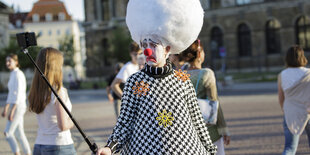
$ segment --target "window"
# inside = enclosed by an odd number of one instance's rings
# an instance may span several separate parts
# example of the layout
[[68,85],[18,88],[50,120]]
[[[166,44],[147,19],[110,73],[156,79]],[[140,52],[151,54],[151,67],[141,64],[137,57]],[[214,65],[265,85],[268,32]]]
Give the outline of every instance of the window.
[[40,18],[38,14],[33,14],[32,17],[32,21],[35,22],[39,22],[40,20]]
[[267,54],[269,54],[280,53],[281,49],[280,42],[280,24],[277,20],[273,19],[274,20],[269,20],[266,24],[266,40]]
[[265,1],[266,2],[272,1],[270,0],[236,0],[236,4],[239,5],[245,5],[253,3],[261,3]]
[[101,13],[102,17],[102,21],[106,21],[110,19],[110,16],[109,12],[110,14],[109,9],[109,0],[101,0],[101,10],[102,8]]
[[200,0],[202,8],[205,10],[210,9],[210,0]]
[[252,55],[251,46],[252,48],[251,41],[251,32],[249,28],[246,24],[240,24],[238,27],[238,42],[239,52],[239,56],[250,56]]
[[237,5],[243,5],[251,3],[251,0],[236,0]]
[[15,25],[16,23],[16,28],[21,28],[22,26],[22,21],[20,19],[16,20],[16,21]]
[[209,4],[212,9],[221,7],[221,1],[219,0],[209,0]]
[[301,16],[301,17],[297,19],[295,27],[296,35],[296,43],[304,48],[304,50],[310,50],[310,22],[309,18],[305,16]]
[[52,34],[52,30],[49,30],[48,33],[49,36],[53,35]]
[[[112,1],[112,16],[115,17],[116,17],[116,8],[117,10],[116,5],[117,2],[116,1]],[[127,4],[126,5],[127,7]]]
[[48,21],[52,21],[53,19],[53,17],[51,13],[46,13],[45,16],[45,20]]
[[70,35],[70,28],[67,28],[66,31],[66,35]]
[[58,15],[59,22],[60,21],[64,21],[66,18],[65,14],[62,12],[61,11]]
[[211,46],[212,58],[217,57],[215,58],[220,58],[219,52],[219,48],[223,47],[223,34],[222,30],[218,27],[213,27],[211,30]]
[[61,35],[61,31],[58,29],[57,31],[57,35]]
[[228,7],[235,6],[236,5],[236,1],[234,0],[221,0],[222,5],[221,3],[222,7]]
[[[95,18],[93,19],[98,20],[98,18],[97,11],[98,13],[97,6],[97,0],[93,0],[93,6],[94,10],[93,8],[94,13],[93,11],[94,17]],[[87,3],[86,2],[86,4],[87,4]]]

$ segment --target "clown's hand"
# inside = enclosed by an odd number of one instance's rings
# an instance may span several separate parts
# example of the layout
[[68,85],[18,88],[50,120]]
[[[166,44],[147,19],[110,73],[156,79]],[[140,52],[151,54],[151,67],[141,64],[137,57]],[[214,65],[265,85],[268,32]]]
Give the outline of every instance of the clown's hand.
[[96,155],[112,155],[111,149],[108,147],[102,147],[104,148],[100,148],[97,152]]

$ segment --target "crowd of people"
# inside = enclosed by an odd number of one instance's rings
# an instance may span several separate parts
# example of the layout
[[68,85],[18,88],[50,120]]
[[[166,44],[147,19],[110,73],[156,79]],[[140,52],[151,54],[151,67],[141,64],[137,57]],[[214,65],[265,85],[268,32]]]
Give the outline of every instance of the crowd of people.
[[[296,44],[288,49],[285,58],[286,69],[281,72],[278,77],[278,93],[280,106],[284,113],[283,124],[285,139],[283,155],[295,154],[297,150],[300,135],[305,130],[307,134],[310,146],[310,132],[309,109],[299,107],[310,100],[306,90],[309,89],[309,70],[306,66],[308,62],[301,47]],[[53,154],[76,154],[71,136],[70,129],[74,125],[55,97],[51,92],[37,71],[35,71],[35,75],[30,89],[29,98],[29,110],[37,114],[38,124],[38,134],[35,143],[33,154],[37,155],[42,154],[46,154],[46,151],[54,150]],[[8,119],[4,134],[14,154],[19,155],[20,151],[18,143],[19,142],[24,154],[31,154],[30,146],[24,131],[23,118],[27,108],[26,103],[26,80],[24,74],[19,68],[18,58],[16,54],[9,54],[6,59],[7,68],[11,71],[8,86],[9,91],[7,99],[7,103],[3,109],[2,116],[7,116]],[[195,92],[198,98],[208,98],[211,100],[219,100],[217,93],[216,80],[214,73],[210,68],[201,68],[205,58],[204,48],[198,39],[181,53],[177,55],[187,67],[186,71],[190,76],[190,80],[194,86],[198,81],[198,74],[202,72],[201,79]],[[145,64],[144,68],[139,68],[138,58],[142,51],[136,43],[132,43],[130,46],[131,61],[127,63],[127,67],[120,63],[115,66],[115,72],[109,79],[109,83],[107,90],[109,101],[114,104],[116,119],[124,119],[124,116],[120,116],[120,106],[122,97],[128,99],[132,98],[132,96],[123,95],[123,91],[128,90],[128,86],[124,88],[126,81],[132,75],[147,68],[149,64]],[[62,85],[62,63],[58,63],[63,59],[61,52],[53,48],[44,48],[39,53],[36,62],[39,66],[57,91],[67,107],[71,110],[72,106],[67,91]],[[224,148],[224,144],[229,145],[230,141],[230,134],[224,116],[221,105],[219,106],[216,125],[207,125],[207,130],[210,136],[211,141],[217,146],[217,154],[221,155],[225,154]],[[182,68],[179,62],[170,56],[167,62],[175,71]],[[119,97],[111,87],[114,81],[121,81],[118,86],[121,92]],[[128,129],[122,126],[118,131],[123,132]],[[126,79],[120,80],[116,77],[128,77]],[[128,112],[128,109],[123,109],[123,112]]]
[[[204,47],[198,38],[202,25],[203,12],[199,0],[194,0],[191,5],[186,6],[186,0],[171,0],[170,4],[174,4],[174,9],[167,9],[165,3],[153,3],[152,12],[148,11],[147,3],[136,0],[131,0],[128,4],[126,22],[132,37],[133,41],[129,46],[130,61],[126,63],[116,63],[115,71],[108,80],[107,93],[109,101],[114,104],[116,124],[105,146],[98,149],[97,155],[109,155],[119,152],[123,154],[210,154],[225,155],[225,145],[229,145],[231,140],[229,131],[217,91],[216,78],[214,72],[209,68],[204,68],[203,64],[206,57]],[[4,134],[12,150],[15,155],[21,155],[17,139],[23,149],[24,154],[43,155],[72,155],[77,154],[74,145],[70,130],[74,125],[72,121],[58,100],[37,70],[35,70],[28,97],[29,105],[28,110],[36,114],[38,126],[34,147],[32,152],[24,130],[23,118],[27,109],[26,100],[26,78],[20,69],[17,55],[11,54],[6,57],[6,64],[11,73],[8,85],[8,94],[6,104],[1,115],[8,118]],[[306,66],[308,62],[301,47],[294,45],[287,50],[285,58],[286,68],[278,75],[278,91],[279,103],[284,114],[283,125],[285,137],[285,144],[283,155],[295,154],[301,133],[306,130],[310,146],[310,97],[308,93],[310,89],[310,71]],[[72,105],[67,90],[63,85],[63,54],[55,48],[47,47],[40,50],[36,59],[37,64],[68,110],[72,112]],[[197,99],[206,99],[219,103],[216,112],[216,122],[211,123],[203,116],[201,107]]]

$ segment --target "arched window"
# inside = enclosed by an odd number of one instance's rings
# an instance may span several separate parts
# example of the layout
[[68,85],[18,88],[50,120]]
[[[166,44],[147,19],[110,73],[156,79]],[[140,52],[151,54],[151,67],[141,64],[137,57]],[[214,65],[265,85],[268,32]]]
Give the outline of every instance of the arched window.
[[110,2],[109,0],[101,0],[101,8],[102,10],[101,11],[102,21],[108,21],[110,18],[110,12],[109,8]]
[[238,42],[239,52],[239,56],[250,56],[252,55],[252,51],[251,36],[251,32],[249,28],[246,24],[240,24],[238,27]]
[[296,30],[296,43],[301,46],[306,50],[310,50],[310,20],[309,18],[305,16],[301,16],[296,22],[295,28]]
[[200,1],[203,9],[205,10],[210,9],[210,0],[202,0]]
[[211,30],[211,48],[210,46],[211,50],[213,59],[214,57],[216,58],[220,58],[219,51],[219,47],[220,49],[223,45],[223,34],[222,30],[218,27],[213,27]]
[[280,24],[277,20],[273,19],[274,20],[269,20],[266,24],[266,40],[267,54],[281,53],[280,36]]
[[64,21],[66,18],[65,14],[63,12],[59,12],[61,13],[58,13],[58,17],[59,21]]
[[33,14],[32,17],[32,21],[35,22],[39,22],[40,20],[40,18],[38,14]]
[[48,21],[52,21],[53,19],[52,14],[50,13],[46,13],[45,16],[45,20]]

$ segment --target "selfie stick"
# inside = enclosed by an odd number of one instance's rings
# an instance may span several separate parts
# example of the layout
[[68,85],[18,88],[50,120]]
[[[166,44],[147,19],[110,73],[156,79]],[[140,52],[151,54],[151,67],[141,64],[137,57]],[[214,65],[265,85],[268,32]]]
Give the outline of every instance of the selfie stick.
[[57,93],[53,88],[45,76],[39,68],[33,59],[30,55],[27,49],[25,48],[22,49],[22,50],[29,58],[41,75],[44,80],[48,85],[57,99],[60,103],[69,116],[72,121],[81,134],[91,150],[93,154],[97,154],[96,153],[98,149],[98,148],[96,144],[90,137],[86,136],[86,135],[83,131],[79,126],[78,124],[73,117],[70,112],[64,104],[62,100],[59,97]]

